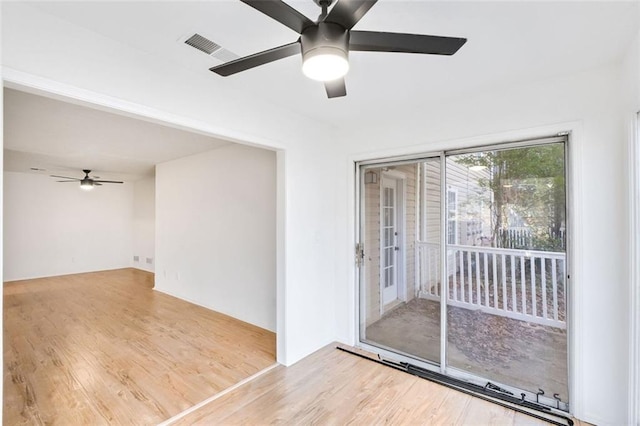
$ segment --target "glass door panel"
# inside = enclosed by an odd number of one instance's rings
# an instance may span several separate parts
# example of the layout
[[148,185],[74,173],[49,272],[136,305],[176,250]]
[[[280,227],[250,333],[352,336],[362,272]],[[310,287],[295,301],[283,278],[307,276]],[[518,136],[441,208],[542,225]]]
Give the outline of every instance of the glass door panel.
[[363,342],[433,363],[440,363],[440,228],[440,157],[407,163],[370,166],[362,169],[361,183],[361,240],[364,252],[360,288],[360,338]]
[[447,265],[448,285],[447,316],[447,366],[501,384],[536,393],[541,389],[549,396],[556,394],[563,401],[568,401],[568,382],[566,320],[566,237],[565,143],[551,143],[526,147],[447,156],[446,162],[447,226]]

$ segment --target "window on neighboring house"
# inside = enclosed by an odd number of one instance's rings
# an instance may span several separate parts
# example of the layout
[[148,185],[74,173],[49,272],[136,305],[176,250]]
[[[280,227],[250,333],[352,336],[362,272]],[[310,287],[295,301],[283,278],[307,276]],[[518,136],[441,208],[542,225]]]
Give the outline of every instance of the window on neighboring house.
[[447,243],[454,245],[458,243],[457,215],[458,211],[458,207],[457,190],[453,189],[448,189],[447,192]]

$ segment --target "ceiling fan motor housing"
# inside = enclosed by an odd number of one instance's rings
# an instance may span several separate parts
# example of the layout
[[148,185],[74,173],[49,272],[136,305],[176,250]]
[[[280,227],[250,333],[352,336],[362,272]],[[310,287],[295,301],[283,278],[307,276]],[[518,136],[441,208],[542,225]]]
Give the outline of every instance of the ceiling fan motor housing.
[[303,59],[303,63],[305,63],[314,57],[321,55],[331,55],[340,57],[348,62],[349,31],[337,24],[328,22],[320,22],[315,26],[311,26],[305,29],[301,35],[301,46]]
[[341,26],[337,24],[326,22],[321,22],[316,26],[312,26],[305,29],[301,36],[302,54],[305,59],[315,54],[318,49],[327,48],[340,50],[343,55],[348,55],[349,36],[349,32]]

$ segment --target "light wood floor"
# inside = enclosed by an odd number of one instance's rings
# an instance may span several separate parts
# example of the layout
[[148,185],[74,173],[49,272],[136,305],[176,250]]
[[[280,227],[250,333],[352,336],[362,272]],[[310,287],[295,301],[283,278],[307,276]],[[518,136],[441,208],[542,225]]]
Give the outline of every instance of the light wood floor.
[[[91,425],[98,424],[158,424],[273,364],[275,359],[275,337],[272,333],[151,290],[152,275],[126,268],[122,270],[7,283],[4,289],[4,421],[6,425],[29,424]],[[511,410],[343,352],[330,345],[288,368],[279,366],[175,421],[175,425],[292,424],[297,425],[318,424],[537,425],[545,423]]]
[[101,424],[156,424],[171,417],[218,392],[275,363],[275,335],[270,332],[152,290],[153,275],[132,269],[120,270],[5,283],[4,290],[4,387],[3,418],[6,425],[32,424],[88,425]]
[[[547,423],[514,411],[445,387],[335,349],[335,345],[330,345],[288,368],[279,366],[194,412],[172,423],[172,425],[217,424],[232,425],[275,424],[298,425],[320,424],[341,425],[347,424],[366,425],[380,424],[403,425],[543,425]],[[587,424],[576,422],[577,426]]]

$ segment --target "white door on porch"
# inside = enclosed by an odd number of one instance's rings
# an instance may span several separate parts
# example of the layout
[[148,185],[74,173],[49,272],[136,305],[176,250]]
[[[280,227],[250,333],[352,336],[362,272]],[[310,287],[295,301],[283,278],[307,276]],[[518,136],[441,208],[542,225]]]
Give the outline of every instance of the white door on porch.
[[381,275],[380,279],[383,305],[387,305],[397,300],[399,295],[398,289],[399,273],[398,257],[400,236],[399,237],[398,190],[398,179],[383,176],[381,183],[381,198],[380,202],[381,210],[380,243]]

